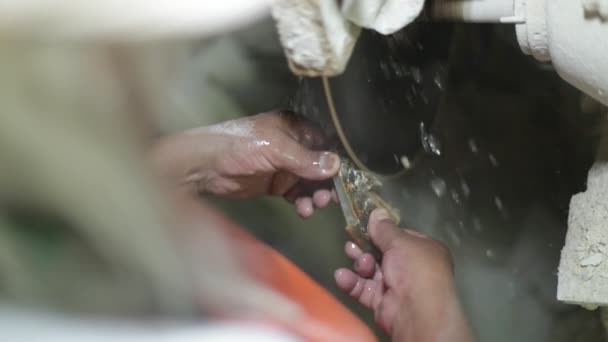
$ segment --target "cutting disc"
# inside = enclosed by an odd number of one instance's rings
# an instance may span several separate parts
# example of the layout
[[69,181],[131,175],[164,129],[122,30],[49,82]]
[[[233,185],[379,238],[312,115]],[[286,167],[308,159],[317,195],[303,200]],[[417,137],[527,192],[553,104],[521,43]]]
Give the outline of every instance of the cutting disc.
[[327,136],[334,137],[338,148],[351,151],[345,151],[357,165],[357,158],[365,167],[381,175],[394,174],[403,170],[403,161],[413,161],[422,150],[426,131],[431,127],[444,89],[447,84],[447,69],[451,31],[451,25],[416,23],[392,35],[386,36],[367,30],[362,32],[346,70],[342,75],[325,80],[317,78],[301,78],[294,105],[296,111],[321,124]]

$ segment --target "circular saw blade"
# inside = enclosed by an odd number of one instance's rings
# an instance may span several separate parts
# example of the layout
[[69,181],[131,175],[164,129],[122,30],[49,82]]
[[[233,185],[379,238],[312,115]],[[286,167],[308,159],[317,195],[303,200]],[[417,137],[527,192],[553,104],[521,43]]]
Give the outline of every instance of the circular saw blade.
[[329,79],[329,92],[325,93],[321,78],[301,78],[299,93],[296,97],[296,110],[324,127],[327,135],[334,137],[338,136],[329,114],[328,99],[333,102],[338,120],[344,131],[344,136],[359,159],[371,170],[382,175],[402,171],[401,156],[413,160],[423,147],[421,127],[430,127],[433,122],[447,78],[447,69],[451,31],[451,25],[415,23],[393,35],[386,36],[367,30],[363,31],[347,67],[342,75]]

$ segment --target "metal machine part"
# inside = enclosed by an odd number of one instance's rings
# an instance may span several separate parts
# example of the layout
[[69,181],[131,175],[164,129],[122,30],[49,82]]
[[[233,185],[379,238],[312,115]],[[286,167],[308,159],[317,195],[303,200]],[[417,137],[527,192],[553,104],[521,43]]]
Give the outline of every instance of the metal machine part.
[[[427,3],[425,18],[431,21],[449,21],[479,23],[498,23],[515,25],[518,41],[522,51],[543,62],[551,62],[559,75],[566,81],[602,103],[608,105],[608,65],[608,38],[608,0],[435,0]],[[315,75],[320,76],[333,76],[343,72],[352,50],[339,49],[344,45],[353,46],[358,34],[346,35],[336,28],[350,27],[354,24],[373,29],[383,34],[391,34],[411,23],[423,12],[423,0],[387,0],[343,1],[340,9],[334,0],[305,1],[320,8],[328,7],[332,8],[331,14],[338,18],[328,19],[329,11],[323,11],[323,17],[315,19],[315,11],[307,11],[307,21],[317,23],[315,36],[307,35],[297,29],[297,22],[290,26],[280,24],[289,17],[284,13],[275,17],[279,25],[279,32],[289,60],[296,55],[314,55],[317,60],[324,54],[328,59],[339,62],[340,68],[332,68]],[[301,63],[295,73],[310,76],[302,71],[312,69],[314,65]],[[315,39],[326,49],[313,50],[308,48]],[[344,53],[328,55],[323,51],[341,51]],[[308,39],[309,44],[294,44]],[[322,37],[321,41],[313,37]]]
[[439,0],[432,4],[430,15],[433,20],[448,20],[468,22],[484,22],[508,24],[514,24],[519,45],[523,52],[542,62],[550,62],[560,76],[566,81],[602,103],[608,106],[608,63],[604,62],[608,59],[608,0],[479,0],[475,1],[459,0],[455,1]]
[[377,177],[364,171],[355,168],[348,159],[343,158],[338,175],[334,177],[334,184],[345,219],[346,223],[346,229],[356,245],[360,247],[363,251],[372,254],[379,261],[382,255],[371,242],[367,229],[370,213],[377,208],[382,208],[386,209],[390,216],[395,222],[399,223],[399,216],[396,210],[383,200],[379,193],[382,183]]

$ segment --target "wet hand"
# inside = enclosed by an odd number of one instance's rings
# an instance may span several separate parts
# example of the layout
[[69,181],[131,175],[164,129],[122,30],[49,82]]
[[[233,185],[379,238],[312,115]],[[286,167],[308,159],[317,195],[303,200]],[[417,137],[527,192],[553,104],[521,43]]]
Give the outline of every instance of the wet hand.
[[368,228],[371,239],[383,253],[382,264],[377,265],[372,255],[363,252],[351,242],[347,243],[345,249],[347,255],[354,260],[353,270],[342,268],[335,272],[336,285],[363,305],[373,310],[376,323],[396,341],[473,341],[466,318],[460,306],[454,284],[452,259],[447,249],[440,243],[414,231],[400,229],[389,217],[385,210],[380,209],[373,212],[370,218]]
[[154,160],[165,178],[177,181],[180,187],[200,193],[243,198],[265,195],[273,195],[282,196],[296,205],[297,211],[302,217],[312,216],[314,209],[327,206],[331,200],[335,199],[330,180],[339,170],[339,159],[336,154],[321,150],[323,139],[317,130],[300,118],[289,112],[274,111],[184,132],[162,139],[154,149]]

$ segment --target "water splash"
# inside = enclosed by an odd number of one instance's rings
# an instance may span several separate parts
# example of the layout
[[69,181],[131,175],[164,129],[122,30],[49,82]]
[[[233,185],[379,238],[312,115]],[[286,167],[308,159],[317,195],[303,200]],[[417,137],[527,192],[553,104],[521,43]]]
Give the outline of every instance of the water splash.
[[412,75],[414,80],[417,84],[421,84],[422,82],[422,73],[420,69],[418,68],[412,68]]
[[491,152],[488,156],[489,159],[491,164],[495,167],[498,167],[499,166],[499,162],[498,161],[492,153]]
[[419,127],[421,142],[423,148],[427,153],[431,153],[437,156],[441,156],[441,145],[439,141],[436,137],[431,134],[427,132],[425,126],[423,122],[421,122]]
[[491,249],[486,249],[485,253],[486,257],[490,258],[494,258],[495,254],[493,250]]
[[402,157],[401,155],[400,162],[403,167],[405,168],[403,169],[410,169],[412,166],[410,159],[407,156],[403,155]]
[[436,86],[437,86],[439,90],[443,90],[443,81],[441,76],[438,72],[434,77],[434,82]]
[[494,200],[496,207],[503,217],[505,220],[509,216],[506,208],[502,200],[499,196],[495,196]]
[[437,177],[438,178],[433,178],[430,183],[432,189],[436,195],[437,197],[441,198],[445,195],[447,188],[447,186],[445,180]]
[[469,147],[472,153],[477,154],[478,152],[478,148],[476,143],[474,139],[470,138],[468,142]]
[[461,190],[465,198],[469,198],[471,192],[468,183],[463,179],[461,179]]
[[494,202],[495,200],[495,204],[498,210],[501,211],[504,209],[503,203],[500,197],[496,196],[495,195]]
[[459,193],[456,189],[452,189],[451,194],[452,198],[456,204],[460,204],[461,202],[461,197]]

